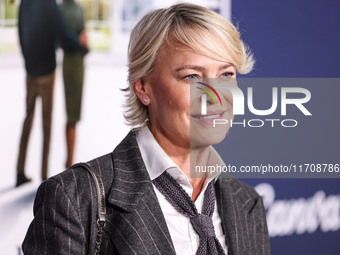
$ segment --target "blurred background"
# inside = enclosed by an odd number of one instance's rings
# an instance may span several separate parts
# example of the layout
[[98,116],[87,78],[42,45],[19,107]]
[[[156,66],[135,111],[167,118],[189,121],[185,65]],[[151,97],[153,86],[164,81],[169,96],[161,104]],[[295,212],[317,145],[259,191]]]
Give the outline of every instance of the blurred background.
[[[338,31],[340,22],[340,2],[336,0],[319,1],[315,0],[289,0],[277,2],[269,0],[205,0],[187,1],[153,0],[76,0],[84,7],[86,15],[86,29],[91,52],[85,58],[85,81],[84,85],[81,120],[78,125],[74,162],[85,161],[109,152],[123,139],[130,129],[125,123],[122,115],[124,95],[119,89],[127,86],[127,48],[130,31],[139,19],[150,9],[169,6],[179,2],[193,2],[207,7],[220,13],[239,27],[243,39],[253,51],[257,62],[250,77],[285,77],[318,78],[340,77],[340,35]],[[40,183],[40,167],[42,147],[42,127],[41,104],[38,99],[28,150],[26,165],[26,174],[34,180],[15,189],[16,168],[21,130],[25,114],[25,101],[26,93],[25,80],[26,74],[18,40],[17,19],[20,0],[0,0],[0,160],[1,164],[0,189],[0,242],[1,254],[21,254],[20,246],[33,215],[33,203],[36,190]],[[273,255],[284,254],[340,254],[340,179],[248,179],[244,181],[255,187],[265,198]],[[49,165],[49,176],[55,175],[65,169],[66,152],[65,131],[66,115],[61,67],[62,51],[58,49],[57,54],[58,65],[56,72]],[[262,155],[276,147],[272,145],[288,140],[287,134],[282,134],[274,140],[268,138],[265,133],[254,133],[240,129],[231,133],[226,144],[220,152],[228,154],[228,158],[238,161]],[[307,140],[313,141],[313,136],[321,138],[327,135],[332,138],[332,153],[340,156],[340,136],[336,133],[328,134],[320,130],[315,130]],[[320,156],[329,154],[327,143],[318,149]],[[283,158],[288,155],[289,147],[285,151],[273,150]],[[340,109],[335,107],[330,114],[337,117]],[[338,121],[333,122],[335,129],[340,130]]]

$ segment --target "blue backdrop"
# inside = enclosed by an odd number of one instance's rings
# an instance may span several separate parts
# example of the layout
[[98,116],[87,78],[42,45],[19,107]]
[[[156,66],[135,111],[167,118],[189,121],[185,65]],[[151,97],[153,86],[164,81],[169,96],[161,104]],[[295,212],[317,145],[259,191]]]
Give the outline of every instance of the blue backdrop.
[[[238,24],[243,39],[253,51],[257,61],[253,72],[247,77],[325,77],[340,77],[340,1],[332,0],[319,1],[315,0],[287,0],[283,1],[261,0],[233,0],[232,5],[232,14],[233,22]],[[340,207],[340,179],[248,179],[243,180],[254,186],[266,182],[258,189],[269,193],[267,200],[271,215],[271,224],[277,222],[278,227],[273,229],[271,235],[272,255],[286,254],[340,254]],[[327,131],[326,125],[332,125],[336,128],[340,127],[337,118],[340,112],[339,103],[326,114],[331,115],[335,123],[324,123],[319,128],[307,127],[299,131],[304,140],[296,141],[285,132],[281,132],[279,137],[267,135],[266,130],[232,129],[228,141],[228,146],[221,149],[235,162],[258,158],[272,151],[282,153],[276,157],[289,161],[293,148],[306,142],[306,148],[313,144],[315,152],[319,152],[321,158],[327,158],[327,154],[333,154],[332,159],[340,162],[339,133]],[[308,158],[305,152],[300,150],[298,157]],[[274,193],[275,202],[270,201]],[[338,100],[339,93],[333,100]],[[288,227],[293,222],[294,226]],[[288,228],[284,229],[285,223]]]

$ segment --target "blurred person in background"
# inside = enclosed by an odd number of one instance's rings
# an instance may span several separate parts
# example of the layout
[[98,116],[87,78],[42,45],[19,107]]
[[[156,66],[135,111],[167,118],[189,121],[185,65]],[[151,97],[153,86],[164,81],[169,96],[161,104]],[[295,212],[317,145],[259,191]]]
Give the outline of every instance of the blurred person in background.
[[86,35],[82,33],[78,36],[72,34],[67,28],[57,5],[56,0],[21,0],[19,11],[19,36],[22,53],[25,61],[26,77],[26,87],[27,91],[26,100],[26,116],[24,122],[21,138],[17,166],[17,174],[16,187],[30,181],[30,178],[26,177],[25,172],[25,163],[26,159],[28,142],[31,130],[34,115],[36,99],[40,97],[42,101],[43,127],[43,147],[41,173],[42,181],[48,178],[48,162],[50,142],[51,123],[56,62],[56,46],[59,39],[64,48],[69,50],[73,50],[87,47]]
[[[84,55],[88,52],[82,49],[69,50],[64,48],[63,67],[63,74],[66,109],[67,116],[66,133],[67,154],[66,167],[67,168],[71,166],[73,162],[74,151],[76,135],[76,124],[80,119],[82,98],[82,94],[84,78]],[[61,7],[66,23],[71,32],[78,35],[85,29],[85,18],[83,8],[73,0],[64,0]]]
[[[228,90],[220,91],[222,106],[209,102],[206,116],[200,114],[202,90],[197,89],[193,97],[190,92],[193,81],[211,78],[231,82],[238,73],[249,73],[252,69],[254,60],[241,40],[239,33],[233,25],[217,13],[201,6],[189,4],[179,4],[167,8],[154,10],[145,15],[133,29],[130,38],[128,57],[128,87],[124,90],[126,94],[125,120],[134,128],[112,152],[88,162],[88,165],[78,164],[42,183],[37,192],[34,207],[34,218],[28,230],[22,246],[24,254],[131,254],[238,255],[270,255],[270,249],[265,210],[261,198],[253,188],[233,178],[204,172],[197,178],[192,177],[190,171],[193,166],[226,165],[212,146],[225,138],[230,126],[222,125],[216,131],[211,124],[214,118],[233,118],[232,98]],[[100,177],[102,182],[96,183],[93,175]],[[96,187],[104,189],[97,193]]]

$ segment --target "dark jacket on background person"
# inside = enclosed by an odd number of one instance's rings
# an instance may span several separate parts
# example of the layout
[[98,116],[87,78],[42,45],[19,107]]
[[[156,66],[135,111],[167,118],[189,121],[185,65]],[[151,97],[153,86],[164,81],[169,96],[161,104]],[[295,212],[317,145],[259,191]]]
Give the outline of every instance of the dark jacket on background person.
[[71,51],[80,48],[78,37],[77,35],[71,33],[67,28],[59,8],[57,5],[56,0],[21,0],[19,11],[19,35],[20,43],[25,62],[25,67],[28,75],[33,76],[40,76],[45,75],[54,71],[56,67],[56,59],[55,52],[58,39],[60,40],[63,47]]
[[[91,166],[99,171],[105,188],[107,213],[100,254],[168,254],[175,255],[175,251],[166,222],[144,163],[133,130],[128,135],[116,148],[113,152],[88,162]],[[97,196],[94,181],[86,170],[80,167],[75,167],[53,177],[43,183],[40,187],[36,196],[34,207],[34,219],[29,228],[23,244],[24,254],[83,254],[93,254],[96,235]],[[228,255],[270,255],[270,248],[264,208],[261,197],[250,187],[232,178],[223,178],[221,175],[215,183],[217,204],[228,249]]]

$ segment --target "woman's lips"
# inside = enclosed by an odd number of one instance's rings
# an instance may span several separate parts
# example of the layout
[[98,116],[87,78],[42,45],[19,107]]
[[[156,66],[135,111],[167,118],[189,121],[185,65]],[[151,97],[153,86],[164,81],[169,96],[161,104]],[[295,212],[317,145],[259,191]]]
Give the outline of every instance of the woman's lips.
[[220,119],[224,115],[225,111],[209,111],[208,113],[204,115],[200,114],[193,114],[190,116],[199,122],[204,123],[206,123],[212,125],[213,125],[214,118],[215,119]]

